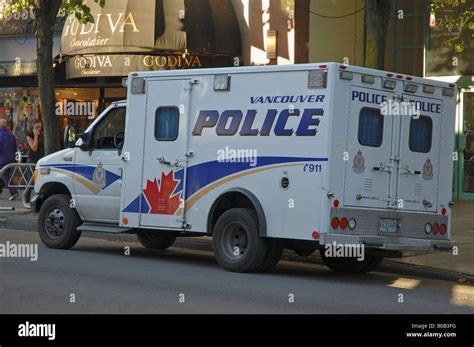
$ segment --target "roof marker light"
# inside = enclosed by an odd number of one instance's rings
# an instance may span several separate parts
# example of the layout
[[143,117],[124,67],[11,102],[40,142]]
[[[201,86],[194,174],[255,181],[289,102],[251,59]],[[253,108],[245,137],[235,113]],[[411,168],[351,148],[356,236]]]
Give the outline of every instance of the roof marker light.
[[362,75],[361,77],[361,81],[364,83],[368,83],[372,84],[375,83],[375,76],[369,75]]
[[454,89],[450,88],[443,88],[443,92],[441,93],[445,96],[452,97],[454,96]]
[[429,94],[434,94],[435,92],[435,87],[430,85],[423,85],[423,92]]
[[418,89],[418,85],[410,83],[406,83],[404,88],[405,92],[414,93],[416,93]]
[[327,84],[327,71],[321,70],[312,70],[314,71],[309,71],[308,78],[308,88],[326,88]]
[[396,88],[396,81],[389,79],[383,79],[382,84],[383,88],[387,89],[391,89],[392,90]]
[[340,71],[340,79],[347,80],[353,80],[354,75],[353,74],[352,72],[346,71]]
[[215,75],[214,78],[214,91],[230,91],[231,80],[231,76],[227,74],[223,75]]

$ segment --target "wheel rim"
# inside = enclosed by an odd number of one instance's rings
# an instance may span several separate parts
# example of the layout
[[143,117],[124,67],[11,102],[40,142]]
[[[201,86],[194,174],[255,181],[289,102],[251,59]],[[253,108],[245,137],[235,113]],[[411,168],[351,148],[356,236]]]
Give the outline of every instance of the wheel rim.
[[224,231],[222,236],[223,248],[226,254],[230,259],[235,260],[242,258],[245,254],[246,249],[248,244],[248,234],[246,228],[242,224],[238,223],[232,223],[225,227]]
[[66,219],[64,214],[62,210],[57,207],[53,207],[48,213],[45,222],[45,229],[48,236],[52,239],[56,239],[60,238],[63,233],[65,229]]

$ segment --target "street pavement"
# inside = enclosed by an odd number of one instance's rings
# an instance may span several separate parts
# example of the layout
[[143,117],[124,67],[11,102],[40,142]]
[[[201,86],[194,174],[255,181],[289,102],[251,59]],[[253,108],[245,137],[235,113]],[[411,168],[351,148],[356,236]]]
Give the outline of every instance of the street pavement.
[[[227,272],[219,267],[209,251],[174,247],[162,252],[144,249],[137,242],[115,241],[83,237],[73,249],[67,251],[46,249],[41,243],[37,233],[14,230],[0,229],[0,242],[39,244],[38,260],[34,262],[24,258],[0,258],[0,313],[232,313],[395,313],[437,313],[441,314],[462,313],[474,314],[474,286],[460,283],[378,272],[355,276],[341,275],[332,272],[322,265],[284,261],[280,262],[273,272],[266,274],[241,274]],[[125,255],[126,247],[130,247],[130,255]]]

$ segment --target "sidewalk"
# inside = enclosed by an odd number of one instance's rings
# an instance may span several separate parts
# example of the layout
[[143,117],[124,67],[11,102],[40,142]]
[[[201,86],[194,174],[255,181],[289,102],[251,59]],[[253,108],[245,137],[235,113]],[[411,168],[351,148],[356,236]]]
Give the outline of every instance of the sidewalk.
[[[453,209],[452,236],[458,248],[458,255],[453,255],[453,252],[426,252],[422,253],[408,252],[400,259],[386,259],[380,269],[382,271],[399,274],[450,280],[470,283],[474,283],[474,202],[457,201]],[[24,208],[19,198],[12,202],[8,201],[9,192],[4,190],[3,194],[0,198],[0,207],[15,207],[15,211],[0,211],[0,228],[33,231],[37,231],[37,215]],[[202,238],[181,238],[174,244],[177,247],[213,251],[209,237]],[[300,257],[289,251],[285,251],[283,257],[287,260],[322,264],[318,251],[309,257]],[[137,242],[135,235],[124,235],[89,233],[83,233],[88,237],[118,240],[129,242]]]

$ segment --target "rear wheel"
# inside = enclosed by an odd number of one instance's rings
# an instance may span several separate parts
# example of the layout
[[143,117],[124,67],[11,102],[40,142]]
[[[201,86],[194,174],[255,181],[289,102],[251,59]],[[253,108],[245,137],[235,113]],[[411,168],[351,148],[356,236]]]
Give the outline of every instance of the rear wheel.
[[326,266],[327,266],[332,270],[336,272],[347,273],[366,273],[374,270],[383,262],[383,257],[381,256],[366,255],[362,261],[359,261],[356,257],[351,258],[345,257],[329,257],[325,256],[325,250],[321,248],[321,257]]
[[259,236],[258,221],[257,217],[254,211],[246,208],[233,208],[223,213],[219,218],[214,226],[213,239],[213,248],[216,259],[220,266],[229,271],[236,272],[250,272],[257,271],[263,267],[269,267],[271,263],[275,263],[275,253],[272,257],[271,262],[267,257],[269,246],[268,240]]
[[272,270],[278,263],[282,256],[283,248],[279,240],[272,239],[268,239],[268,246],[267,253],[263,262],[256,270],[256,272],[267,272]]
[[40,210],[38,218],[38,229],[39,235],[42,241],[48,248],[59,249],[68,249],[74,246],[80,238],[81,233],[77,228],[82,222],[76,210],[70,207],[70,197],[66,195],[53,195],[44,202]]
[[167,232],[156,232],[140,230],[136,232],[139,241],[145,248],[157,250],[164,250],[172,246],[175,241],[177,237],[175,233]]

